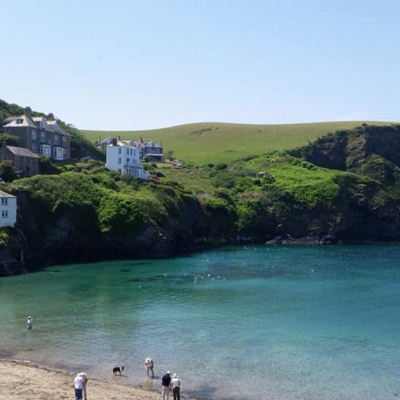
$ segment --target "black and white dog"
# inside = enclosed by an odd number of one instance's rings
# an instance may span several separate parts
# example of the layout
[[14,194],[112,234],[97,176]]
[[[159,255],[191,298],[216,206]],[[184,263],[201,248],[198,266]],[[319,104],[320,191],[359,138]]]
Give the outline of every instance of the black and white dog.
[[113,373],[115,376],[118,372],[119,375],[121,375],[123,370],[124,370],[124,366],[120,366],[122,367],[114,367],[113,369]]

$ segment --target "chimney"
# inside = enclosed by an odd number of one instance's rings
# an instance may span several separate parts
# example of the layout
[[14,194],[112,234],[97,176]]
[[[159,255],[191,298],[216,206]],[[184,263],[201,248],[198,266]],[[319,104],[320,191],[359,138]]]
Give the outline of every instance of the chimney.
[[140,137],[139,140],[140,143],[143,143],[143,137]]
[[24,110],[24,115],[29,118],[32,118],[32,111],[30,107],[25,107]]
[[117,146],[117,139],[118,138],[114,137],[112,139],[112,144],[113,146]]
[[49,113],[47,117],[46,116],[46,121],[55,121],[54,115],[53,113]]

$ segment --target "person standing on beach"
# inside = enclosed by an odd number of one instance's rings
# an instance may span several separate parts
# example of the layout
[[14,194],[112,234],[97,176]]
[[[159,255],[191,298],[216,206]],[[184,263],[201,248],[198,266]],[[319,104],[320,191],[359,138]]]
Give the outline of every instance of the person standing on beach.
[[179,376],[175,373],[171,381],[173,395],[173,399],[176,400],[180,400],[180,383]]
[[75,395],[75,400],[82,400],[83,384],[83,377],[79,374],[75,377],[74,381]]
[[146,358],[145,363],[145,367],[147,376],[151,376],[151,378],[154,378],[154,361],[150,358]]
[[164,375],[163,376],[161,381],[162,391],[162,400],[168,400],[171,388],[171,375],[170,377],[171,372],[170,371],[166,371],[168,372]]
[[87,374],[83,372],[77,374],[83,378],[82,386],[83,392],[83,396],[84,400],[87,400],[87,383],[88,381]]
[[33,320],[31,316],[28,316],[27,323],[27,329],[30,330],[33,328]]

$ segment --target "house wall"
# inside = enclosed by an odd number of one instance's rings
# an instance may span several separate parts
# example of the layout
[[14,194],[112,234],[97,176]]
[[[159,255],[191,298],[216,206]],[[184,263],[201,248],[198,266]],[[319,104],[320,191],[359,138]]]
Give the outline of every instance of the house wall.
[[129,146],[123,146],[119,145],[117,146],[110,145],[107,147],[106,158],[106,167],[122,174],[128,174],[136,178],[147,179],[148,174],[144,170],[144,168],[140,161],[140,154],[139,150],[135,147]]
[[36,158],[20,156],[13,155],[14,161],[14,165],[17,171],[25,171],[29,176],[33,176],[39,174],[39,160]]
[[21,156],[16,155],[10,151],[7,147],[3,146],[0,151],[0,157],[1,161],[9,162],[13,166],[14,166],[17,171],[23,171],[29,176],[33,176],[39,173],[39,162],[38,158]]
[[24,126],[20,126],[22,127],[14,127],[4,128],[4,132],[18,137],[19,138],[19,142],[18,146],[21,147],[26,148],[32,151],[31,146],[30,133],[30,129],[35,129],[33,128],[28,127]]
[[15,225],[17,216],[17,198],[13,196],[14,197],[6,197],[0,196],[0,227],[5,227],[9,226],[13,227]]

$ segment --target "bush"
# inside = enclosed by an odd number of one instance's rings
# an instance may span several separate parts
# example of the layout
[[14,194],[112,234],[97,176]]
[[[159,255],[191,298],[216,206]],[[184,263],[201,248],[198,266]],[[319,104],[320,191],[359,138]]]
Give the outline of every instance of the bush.
[[18,178],[17,172],[13,166],[6,162],[2,162],[1,164],[0,162],[0,178],[6,182],[11,182]]

